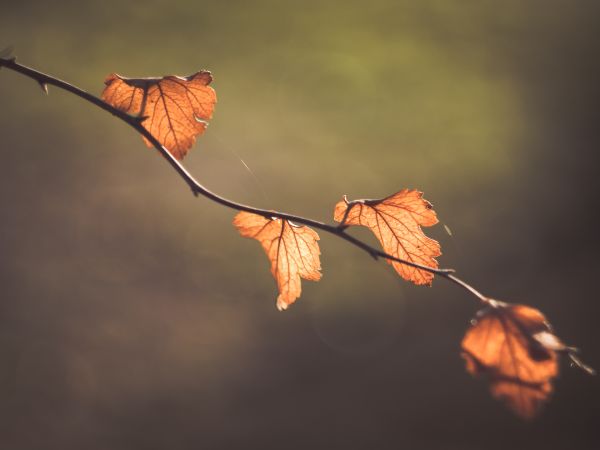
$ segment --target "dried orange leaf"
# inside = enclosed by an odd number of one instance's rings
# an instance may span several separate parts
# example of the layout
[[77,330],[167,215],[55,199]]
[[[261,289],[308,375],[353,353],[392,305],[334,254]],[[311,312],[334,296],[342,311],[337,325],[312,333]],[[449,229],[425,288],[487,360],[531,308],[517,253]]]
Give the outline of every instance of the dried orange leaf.
[[467,370],[474,375],[484,373],[489,377],[491,393],[504,402],[514,413],[523,418],[530,419],[537,414],[552,392],[552,381],[558,374],[558,362],[557,351],[563,351],[568,349],[553,333],[543,314],[539,310],[522,305],[514,305],[493,301],[492,307],[480,311],[462,342],[462,352],[467,364]]
[[[196,137],[204,132],[213,112],[216,101],[216,93],[209,85],[213,79],[209,71],[201,71],[187,77],[167,76],[160,78],[126,78],[116,74],[109,75],[104,82],[106,86],[102,94],[103,100],[118,109],[129,114],[145,118],[141,124],[177,159],[181,161],[195,141]],[[144,138],[146,145],[152,147],[149,141]]]
[[321,278],[320,251],[318,244],[319,236],[315,231],[308,227],[295,224],[289,221],[276,218],[267,218],[247,212],[240,212],[235,217],[233,223],[243,237],[253,238],[260,242],[271,263],[271,272],[277,283],[279,291],[279,295],[277,299],[277,309],[286,310],[301,294],[301,278],[313,281],[317,281]]
[[[405,189],[381,200],[358,200],[349,202],[345,199],[336,204],[333,219],[346,225],[361,225],[370,229],[380,242],[385,252],[397,258],[430,267],[437,268],[438,264],[435,258],[441,254],[439,242],[429,238],[423,233],[421,226],[432,226],[438,222],[437,217],[430,203],[422,198],[422,192]],[[430,285],[434,276],[429,272],[394,261],[387,260],[403,278],[418,285]]]

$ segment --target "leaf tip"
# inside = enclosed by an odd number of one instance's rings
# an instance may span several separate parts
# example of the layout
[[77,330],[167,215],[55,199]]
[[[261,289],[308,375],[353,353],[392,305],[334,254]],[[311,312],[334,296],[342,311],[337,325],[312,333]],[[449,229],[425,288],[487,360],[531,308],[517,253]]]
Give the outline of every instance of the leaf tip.
[[105,86],[108,86],[112,84],[115,80],[120,79],[121,79],[121,76],[115,73],[111,73],[105,77],[104,82]]
[[278,311],[284,311],[288,309],[289,305],[282,297],[281,294],[280,294],[277,299],[276,308],[277,306]]

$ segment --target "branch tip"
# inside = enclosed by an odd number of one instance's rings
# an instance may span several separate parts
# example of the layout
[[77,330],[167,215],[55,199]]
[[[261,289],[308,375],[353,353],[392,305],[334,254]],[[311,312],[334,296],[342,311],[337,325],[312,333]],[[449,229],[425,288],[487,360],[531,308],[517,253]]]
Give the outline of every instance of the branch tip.
[[593,376],[596,375],[596,370],[586,364],[577,356],[576,356],[574,351],[570,350],[569,349],[568,354],[568,355],[571,360],[571,365],[577,367],[589,375]]

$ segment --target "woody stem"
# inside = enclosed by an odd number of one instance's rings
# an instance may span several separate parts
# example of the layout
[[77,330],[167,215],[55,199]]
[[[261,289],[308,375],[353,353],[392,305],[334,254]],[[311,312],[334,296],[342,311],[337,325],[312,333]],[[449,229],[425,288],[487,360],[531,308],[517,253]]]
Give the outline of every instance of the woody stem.
[[190,188],[195,196],[201,195],[215,202],[238,211],[244,211],[268,218],[274,217],[298,223],[322,230],[338,237],[363,250],[376,259],[381,257],[440,276],[457,285],[471,294],[480,302],[484,304],[489,304],[490,300],[470,285],[456,276],[453,269],[435,268],[416,263],[396,257],[380,250],[346,233],[346,227],[343,220],[341,225],[333,225],[296,215],[258,208],[236,202],[223,197],[211,191],[196,180],[185,168],[142,124],[144,118],[132,116],[110,105],[99,98],[71,84],[50,75],[38,71],[32,68],[17,63],[15,58],[0,58],[0,68],[4,67],[26,76],[36,81],[47,94],[47,86],[51,85],[67,91],[112,114],[133,128],[148,140],[160,153]]

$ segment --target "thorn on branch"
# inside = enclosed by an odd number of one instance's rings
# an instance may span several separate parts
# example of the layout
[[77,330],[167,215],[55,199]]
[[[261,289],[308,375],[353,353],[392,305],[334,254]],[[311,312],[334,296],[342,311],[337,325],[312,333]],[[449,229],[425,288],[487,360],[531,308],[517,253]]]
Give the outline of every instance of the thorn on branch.
[[38,81],[38,83],[43,92],[47,95],[49,94],[48,89],[48,87],[46,83],[42,81]]
[[136,116],[130,115],[130,116],[135,123],[136,121],[139,125],[149,117],[144,115],[142,116]]

